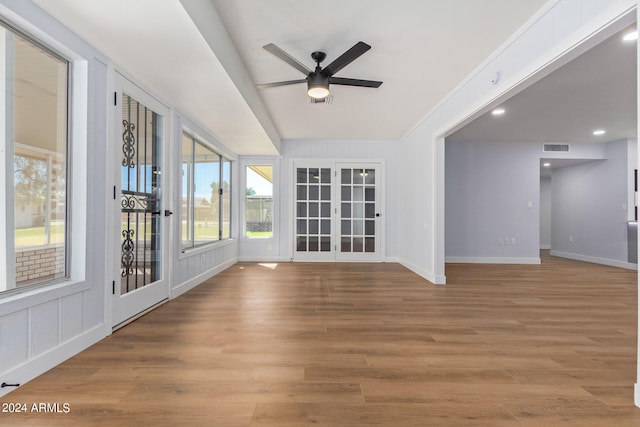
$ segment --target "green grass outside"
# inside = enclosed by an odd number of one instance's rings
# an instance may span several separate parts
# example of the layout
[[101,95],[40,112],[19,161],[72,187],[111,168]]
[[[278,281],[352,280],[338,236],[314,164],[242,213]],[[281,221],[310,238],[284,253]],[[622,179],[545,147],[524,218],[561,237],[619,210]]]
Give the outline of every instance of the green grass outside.
[[[41,246],[46,244],[46,231],[44,226],[40,227],[35,227],[16,229],[15,232],[15,244],[16,248],[36,246]],[[65,238],[65,229],[64,224],[57,223],[59,224],[52,224],[50,228],[50,244],[63,243]]]
[[271,237],[273,236],[273,232],[272,231],[258,232],[252,232],[248,231],[245,233],[246,237]]
[[[15,229],[15,244],[17,248],[36,246],[41,246],[46,244],[45,235],[45,227],[32,227],[28,228]],[[195,241],[206,241],[217,240],[218,236],[218,226],[208,225],[197,225],[195,228]],[[65,229],[64,224],[55,224],[51,226],[51,244],[64,242]],[[270,231],[262,232],[251,232],[247,231],[245,234],[246,237],[272,237],[274,233]],[[181,230],[184,236],[186,233],[186,225],[184,223]],[[147,227],[147,234],[146,238],[150,240],[150,227]],[[123,223],[123,230],[126,229],[126,223]],[[135,225],[131,228],[135,230]]]

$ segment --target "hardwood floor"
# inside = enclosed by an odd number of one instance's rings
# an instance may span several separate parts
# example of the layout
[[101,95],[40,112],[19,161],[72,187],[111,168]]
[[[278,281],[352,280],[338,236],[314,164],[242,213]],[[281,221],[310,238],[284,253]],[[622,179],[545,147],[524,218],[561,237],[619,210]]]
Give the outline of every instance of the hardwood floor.
[[574,261],[546,257],[540,266],[447,265],[447,286],[434,286],[397,264],[238,264],[179,298],[159,308],[3,398],[1,402],[69,404],[69,413],[0,413],[0,425],[75,426],[128,425],[285,426],[293,425],[490,426],[640,426],[640,409],[633,406],[633,385],[636,380],[637,272]]

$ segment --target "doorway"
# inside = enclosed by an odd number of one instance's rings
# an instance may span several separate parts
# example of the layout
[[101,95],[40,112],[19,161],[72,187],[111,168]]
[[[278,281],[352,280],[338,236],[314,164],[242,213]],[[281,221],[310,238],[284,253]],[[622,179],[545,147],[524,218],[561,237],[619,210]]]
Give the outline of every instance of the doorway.
[[298,261],[343,261],[382,262],[384,237],[382,218],[383,162],[295,161],[294,166],[294,237],[293,260]]
[[117,327],[128,322],[169,297],[168,262],[167,254],[169,246],[168,221],[163,212],[164,204],[163,194],[167,194],[168,180],[166,163],[168,108],[147,94],[124,77],[116,74],[114,150],[118,151],[114,167],[117,171],[118,182],[114,188],[114,196],[119,202],[114,216],[118,218],[118,244],[113,248],[114,256],[119,262],[111,268],[118,269],[119,280],[113,282],[112,326]]

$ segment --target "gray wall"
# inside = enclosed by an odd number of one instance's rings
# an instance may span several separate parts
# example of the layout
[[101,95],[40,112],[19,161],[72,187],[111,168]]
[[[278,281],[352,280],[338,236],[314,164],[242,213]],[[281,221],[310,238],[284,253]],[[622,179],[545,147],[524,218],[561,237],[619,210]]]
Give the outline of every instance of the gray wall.
[[[539,263],[539,250],[545,239],[550,238],[551,248],[558,251],[557,255],[568,256],[573,254],[626,261],[626,233],[620,234],[626,229],[627,201],[630,195],[627,183],[628,151],[634,149],[626,140],[607,144],[571,144],[571,153],[543,153],[541,143],[475,142],[447,140],[445,146],[445,254],[447,262]],[[582,165],[555,169],[549,186],[544,188],[548,198],[541,197],[540,158],[552,157],[558,159],[601,160]],[[574,244],[567,249],[556,241],[558,236],[573,233],[574,241],[586,239],[573,230],[578,224],[581,230],[597,229],[607,236],[607,242],[595,250]],[[574,206],[582,206],[578,210],[588,209],[592,211],[588,216],[580,211],[580,220],[576,219]],[[541,228],[551,229],[551,237],[541,235]],[[598,170],[583,178],[582,173],[593,169]],[[550,210],[544,206],[543,200],[550,201]],[[600,236],[593,240],[593,245],[604,239]],[[547,215],[551,222],[547,226],[544,219]],[[588,199],[578,199],[581,195]]]
[[628,187],[628,176],[634,172],[627,168],[630,148],[627,139],[606,144],[607,160],[560,168],[552,171],[552,206],[551,210],[552,226],[552,254],[608,264],[624,266],[627,260],[627,237],[626,226],[629,195],[633,190]]
[[487,262],[506,263],[510,262],[531,263],[539,262],[539,191],[540,187],[539,168],[540,144],[488,143],[476,143],[446,141],[445,148],[445,253],[447,262]]
[[547,177],[541,177],[540,182],[540,249],[551,249],[551,176]]

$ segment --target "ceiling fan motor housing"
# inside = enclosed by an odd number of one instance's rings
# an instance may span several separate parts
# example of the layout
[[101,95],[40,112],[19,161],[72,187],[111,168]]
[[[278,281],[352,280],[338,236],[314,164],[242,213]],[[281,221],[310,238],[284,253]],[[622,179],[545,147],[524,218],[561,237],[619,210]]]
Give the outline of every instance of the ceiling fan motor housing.
[[307,78],[308,88],[308,93],[310,97],[317,98],[322,98],[326,97],[329,93],[329,77],[324,75],[318,70],[309,74]]

